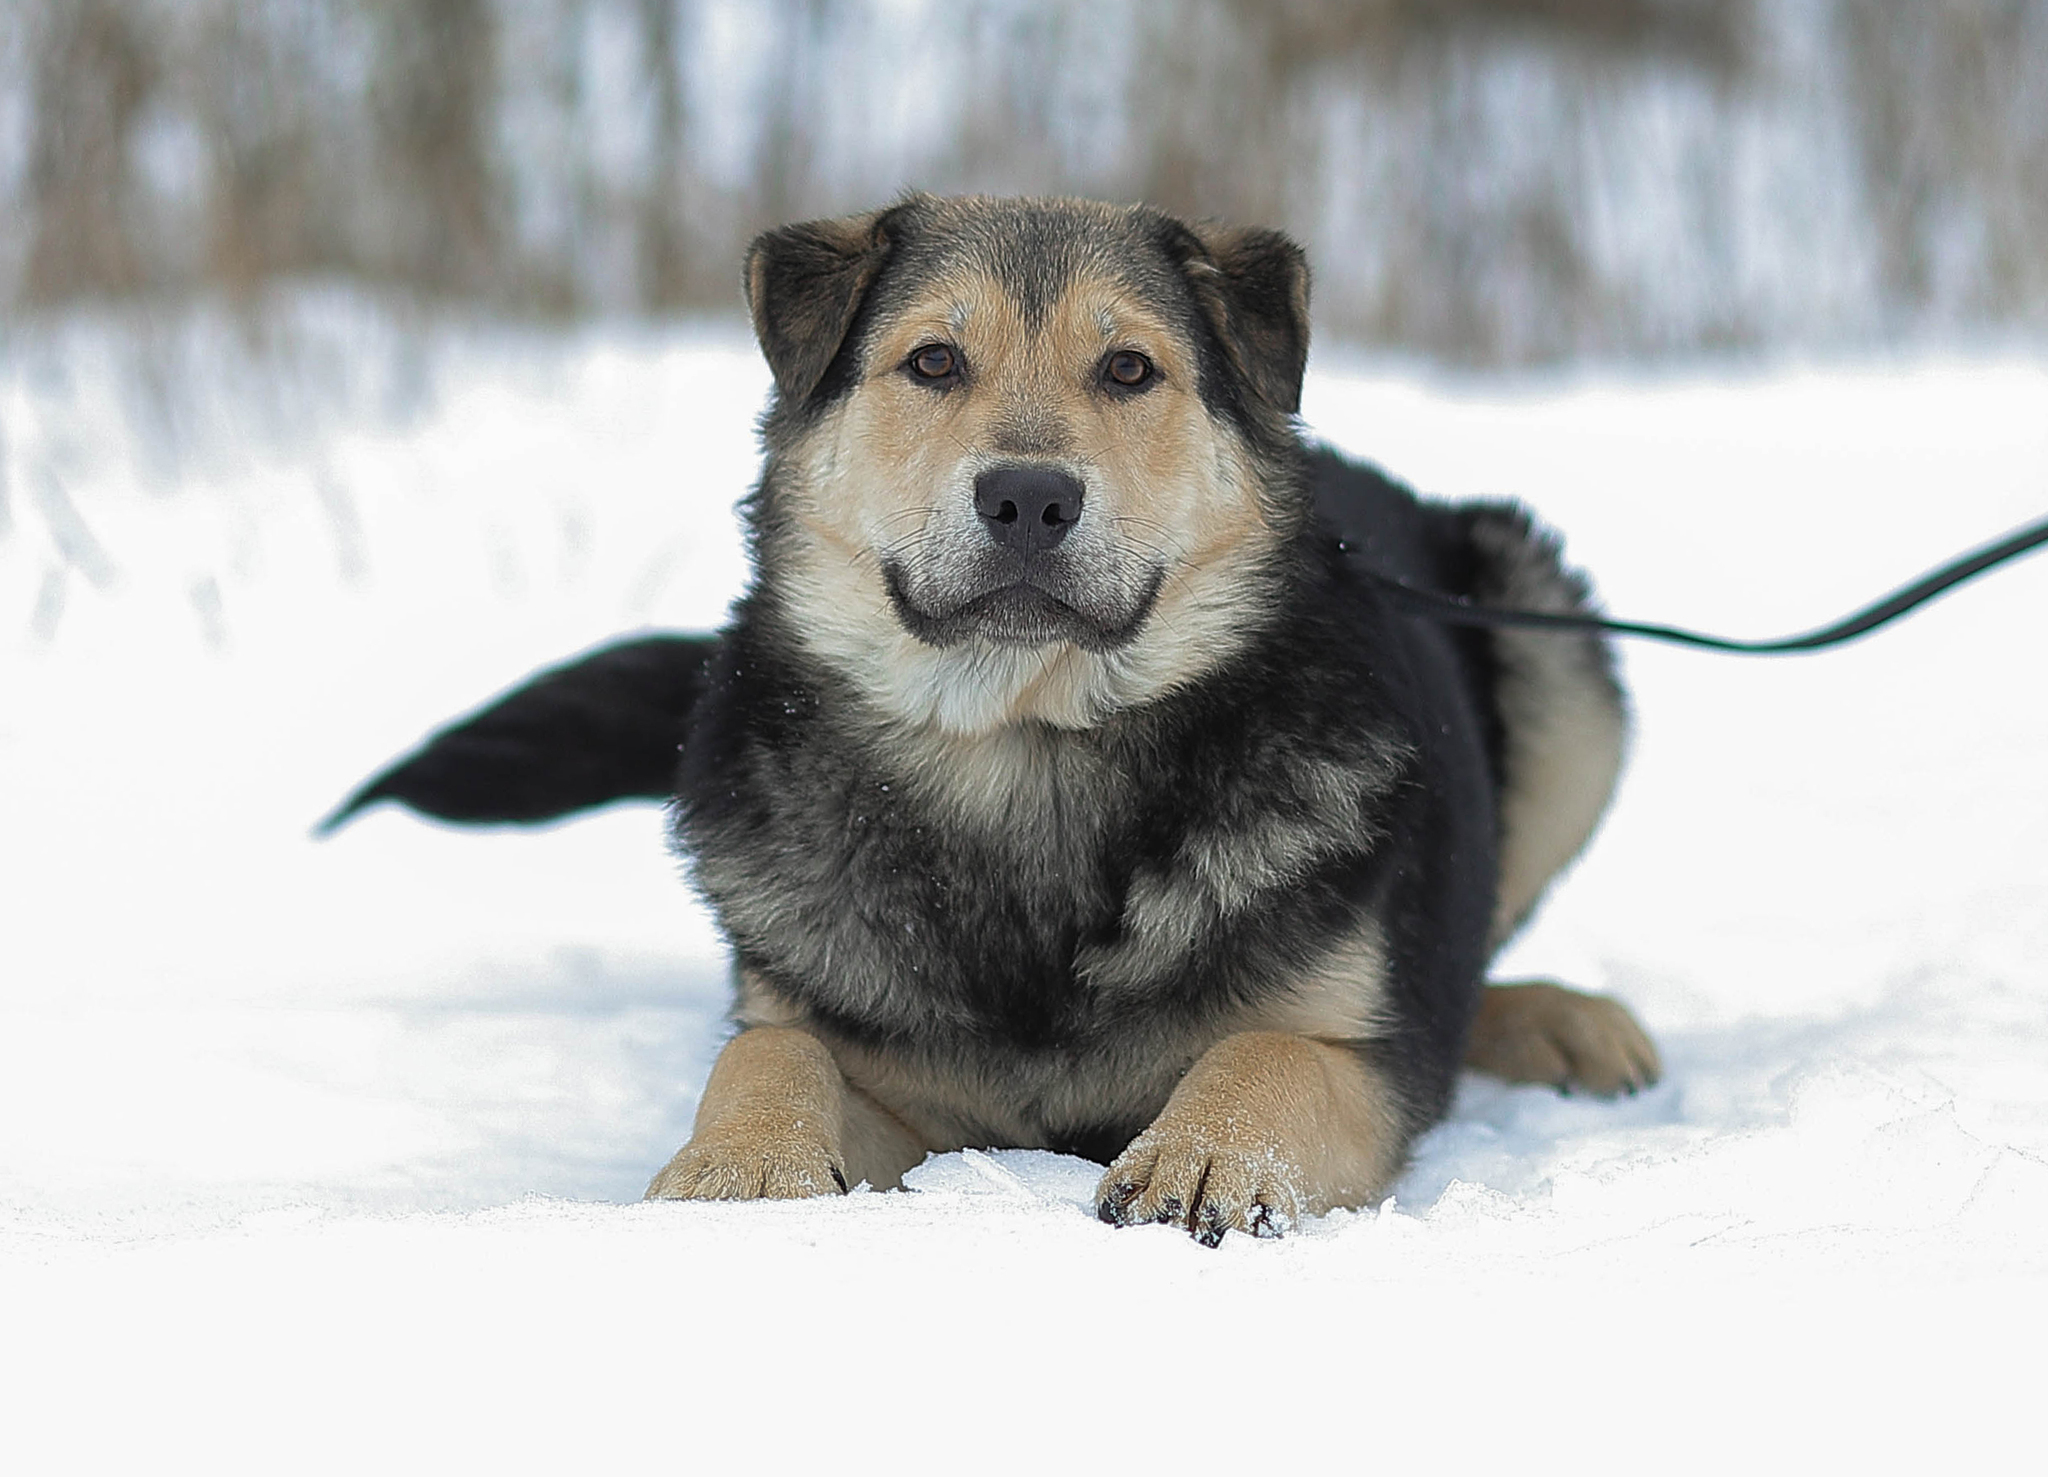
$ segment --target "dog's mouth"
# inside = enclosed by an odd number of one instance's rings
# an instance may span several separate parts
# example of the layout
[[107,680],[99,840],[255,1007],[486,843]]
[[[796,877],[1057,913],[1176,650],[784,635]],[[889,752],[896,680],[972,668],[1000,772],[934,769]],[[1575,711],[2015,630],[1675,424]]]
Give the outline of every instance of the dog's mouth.
[[1062,597],[1029,578],[981,590],[937,610],[921,606],[911,594],[903,568],[892,561],[882,566],[886,588],[899,622],[919,641],[935,647],[953,646],[976,638],[1013,646],[1042,646],[1068,642],[1094,652],[1113,650],[1133,642],[1154,607],[1166,573],[1155,569],[1134,602],[1081,601]]

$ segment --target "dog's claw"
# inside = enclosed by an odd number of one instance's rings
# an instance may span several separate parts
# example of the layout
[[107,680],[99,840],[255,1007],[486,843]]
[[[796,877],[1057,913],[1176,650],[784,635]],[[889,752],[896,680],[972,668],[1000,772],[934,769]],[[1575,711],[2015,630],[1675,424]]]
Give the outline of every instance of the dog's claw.
[[1127,1214],[1130,1204],[1137,1198],[1139,1187],[1130,1181],[1120,1181],[1100,1193],[1097,1208],[1098,1219],[1112,1225],[1123,1225],[1128,1223]]
[[1261,1239],[1279,1238],[1291,1225],[1297,1192],[1285,1178],[1275,1175],[1272,1157],[1195,1142],[1177,1143],[1172,1136],[1153,1132],[1130,1147],[1103,1180],[1097,1192],[1097,1217],[1111,1225],[1170,1224],[1190,1235],[1200,1245],[1215,1248],[1235,1229]]

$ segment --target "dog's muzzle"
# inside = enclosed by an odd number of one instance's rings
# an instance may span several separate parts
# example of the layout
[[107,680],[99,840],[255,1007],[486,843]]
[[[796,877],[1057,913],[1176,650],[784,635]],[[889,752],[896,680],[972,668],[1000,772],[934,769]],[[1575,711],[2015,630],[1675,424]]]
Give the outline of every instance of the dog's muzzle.
[[898,621],[922,643],[943,647],[979,639],[1006,645],[1039,646],[1069,643],[1094,651],[1108,651],[1134,640],[1156,601],[1166,572],[1130,556],[1091,522],[1081,536],[1070,537],[1083,522],[1086,487],[1071,471],[1042,464],[1008,463],[978,472],[973,483],[974,526],[955,526],[941,538],[926,542],[912,565],[885,558],[881,569]]

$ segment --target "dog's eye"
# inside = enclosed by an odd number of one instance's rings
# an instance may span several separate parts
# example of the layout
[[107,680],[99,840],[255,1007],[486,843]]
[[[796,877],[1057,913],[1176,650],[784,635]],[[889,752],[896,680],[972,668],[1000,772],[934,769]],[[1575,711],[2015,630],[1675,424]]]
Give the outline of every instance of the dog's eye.
[[1154,367],[1149,359],[1141,353],[1126,350],[1112,353],[1104,364],[1104,375],[1114,385],[1123,389],[1135,389],[1149,382],[1154,374]]
[[959,372],[959,357],[955,350],[946,344],[933,343],[921,346],[913,351],[907,362],[908,367],[919,378],[932,381],[944,380],[954,377]]

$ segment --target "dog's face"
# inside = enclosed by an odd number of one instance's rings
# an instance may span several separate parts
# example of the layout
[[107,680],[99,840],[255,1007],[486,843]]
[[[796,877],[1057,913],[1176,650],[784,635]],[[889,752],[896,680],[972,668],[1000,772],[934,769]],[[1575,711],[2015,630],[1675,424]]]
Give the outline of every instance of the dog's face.
[[749,303],[778,388],[766,429],[772,464],[764,490],[763,577],[789,606],[801,637],[866,687],[893,717],[969,732],[1027,719],[1083,727],[1205,671],[1257,617],[1262,570],[1300,512],[1287,456],[1306,345],[1306,275],[1298,250],[1273,233],[1202,232],[1152,211],[1063,201],[936,200],[918,197],[875,215],[791,227],[757,241],[748,264]]

